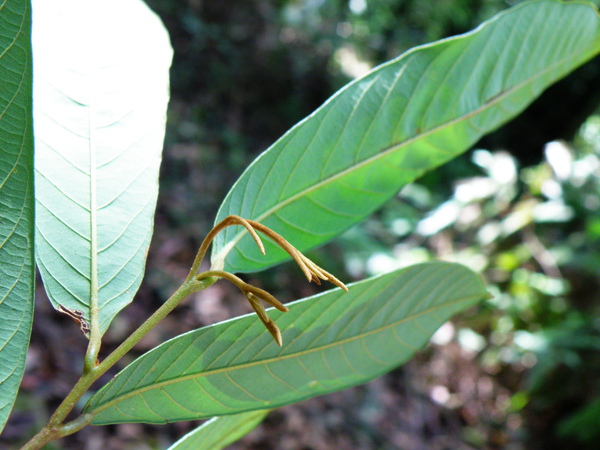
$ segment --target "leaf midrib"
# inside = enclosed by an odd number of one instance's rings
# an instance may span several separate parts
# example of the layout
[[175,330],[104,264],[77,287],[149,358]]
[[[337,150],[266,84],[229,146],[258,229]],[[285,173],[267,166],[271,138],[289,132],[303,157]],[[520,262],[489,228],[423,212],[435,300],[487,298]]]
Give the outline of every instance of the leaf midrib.
[[[96,141],[96,133],[97,129],[96,118],[96,112],[93,106],[94,102],[90,100],[90,105],[88,105],[89,123],[88,121],[89,133],[90,179],[90,281],[90,318],[92,333],[91,338],[96,338],[100,333],[99,284],[98,280],[99,276],[98,259],[98,218],[97,199],[98,179],[96,154],[97,150]],[[92,88],[92,94],[95,92]]]
[[177,383],[223,373],[227,373],[243,369],[299,357],[325,350],[368,337],[374,334],[382,332],[406,322],[415,320],[423,315],[435,312],[443,308],[449,307],[457,303],[473,301],[480,298],[486,294],[480,293],[461,297],[452,301],[426,309],[412,315],[385,325],[381,327],[330,343],[321,345],[290,354],[254,361],[232,366],[224,367],[187,375],[176,378],[169,379],[133,390],[127,393],[90,410],[90,414],[96,415],[111,406],[132,397],[143,394],[145,392],[157,389]]

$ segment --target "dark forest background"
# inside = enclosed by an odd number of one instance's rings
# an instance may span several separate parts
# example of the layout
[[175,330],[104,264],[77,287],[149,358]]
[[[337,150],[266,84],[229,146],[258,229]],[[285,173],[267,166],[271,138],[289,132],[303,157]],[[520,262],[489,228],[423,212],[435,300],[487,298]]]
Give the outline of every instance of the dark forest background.
[[[521,449],[597,448],[600,437],[600,61],[596,58],[544,93],[524,114],[478,143],[471,151],[409,186],[371,218],[308,256],[347,282],[411,263],[434,258],[455,260],[482,272],[495,297],[455,318],[436,334],[431,344],[408,364],[366,385],[282,408],[271,413],[264,423],[231,449]],[[172,92],[155,229],[144,283],[133,304],[118,317],[106,337],[106,353],[164,301],[184,279],[200,242],[210,229],[221,201],[244,168],[274,141],[360,72],[397,56],[414,46],[468,31],[517,1],[481,0],[278,0],[147,0],[168,28],[175,52],[172,70]],[[38,284],[38,298],[30,359],[21,394],[0,445],[9,449],[40,426],[76,380],[86,346],[74,323],[53,312]],[[182,332],[251,311],[235,288],[220,283],[184,302],[127,360]],[[120,449],[164,448],[201,422],[188,422],[159,427],[137,424],[87,428],[51,448]],[[306,285],[294,265],[288,264],[245,277],[285,302],[318,292],[318,286]],[[477,195],[483,185],[486,195]]]

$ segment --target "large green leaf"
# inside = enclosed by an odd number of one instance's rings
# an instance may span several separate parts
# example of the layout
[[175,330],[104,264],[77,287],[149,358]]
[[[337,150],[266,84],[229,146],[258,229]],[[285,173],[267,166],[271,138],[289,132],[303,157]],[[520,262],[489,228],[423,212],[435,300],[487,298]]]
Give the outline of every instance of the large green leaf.
[[338,289],[290,304],[288,314],[272,310],[270,314],[282,330],[284,345],[280,349],[255,316],[246,316],[184,334],[161,345],[133,362],[90,399],[83,412],[93,414],[92,424],[131,422],[161,423],[232,414],[259,409],[267,409],[362,383],[386,372],[407,360],[426,343],[432,333],[452,315],[487,296],[480,277],[458,264],[435,262],[415,266],[351,285],[348,293]]
[[35,0],[33,34],[36,155],[36,256],[45,287],[53,304],[82,311],[88,321],[97,305],[99,327],[104,332],[115,315],[132,300],[143,275],[147,251],[152,231],[168,97],[168,73],[172,53],[167,33],[159,20],[141,0],[115,0],[105,1]]
[[269,410],[260,410],[220,417],[216,417],[206,422],[183,437],[167,449],[169,450],[219,450],[236,441],[255,428],[261,423],[269,412]]
[[[280,233],[301,251],[324,243],[377,209],[405,184],[463,152],[484,134],[496,128],[521,111],[548,86],[600,51],[600,23],[597,11],[591,4],[576,2],[563,3],[551,0],[523,3],[497,16],[470,33],[414,49],[342,89],[313,114],[294,127],[249,166],[228,194],[218,214],[217,222],[232,213],[258,221]],[[266,257],[262,256],[242,227],[230,227],[215,238],[212,257],[214,267],[232,271],[250,271],[260,269],[286,259],[288,254],[269,244]]]
[[33,310],[34,268],[33,259],[33,228],[34,224],[32,99],[31,16],[29,2],[25,0],[14,0],[0,8],[0,204],[0,432],[3,429],[13,404],[23,374],[31,329]]

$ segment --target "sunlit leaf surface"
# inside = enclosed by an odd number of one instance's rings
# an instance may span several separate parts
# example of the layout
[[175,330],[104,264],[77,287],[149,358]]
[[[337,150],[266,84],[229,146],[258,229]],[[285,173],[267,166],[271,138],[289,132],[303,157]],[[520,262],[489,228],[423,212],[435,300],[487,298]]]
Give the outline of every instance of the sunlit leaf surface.
[[30,7],[28,1],[14,0],[0,8],[0,204],[0,433],[3,428],[13,405],[24,370],[33,314],[34,268],[33,241],[34,213],[33,180],[32,81]]
[[255,316],[247,316],[187,333],[165,343],[133,362],[90,399],[83,411],[93,415],[92,424],[128,422],[162,423],[231,414],[260,409],[267,409],[363,383],[394,368],[407,360],[426,343],[435,330],[455,313],[488,296],[479,277],[465,267],[449,263],[435,262],[415,266],[351,285],[348,293],[338,289],[288,305],[291,311],[284,313],[274,310],[270,314],[282,330],[284,345],[280,349]]
[[[402,186],[465,151],[484,134],[496,128],[520,112],[546,88],[600,51],[600,23],[598,14],[591,4],[575,2],[564,3],[550,0],[523,3],[495,17],[471,33],[414,49],[345,87],[314,113],[289,131],[248,168],[230,191],[219,212],[216,222],[231,214],[258,221],[281,234],[301,251],[326,242],[373,212],[394,195]],[[211,259],[215,267],[233,271],[249,271],[258,270],[286,259],[287,255],[269,243],[266,257],[261,255],[246,232],[239,227],[231,227],[216,238]]]
[[34,27],[33,31],[36,156],[36,245],[37,261],[46,289],[53,304],[81,311],[89,322],[91,305],[97,303],[99,327],[104,332],[115,314],[131,301],[141,281],[153,224],[168,97],[168,73],[172,53],[166,31],[158,19],[141,0],[78,1],[62,0],[51,1],[37,0],[34,4]]

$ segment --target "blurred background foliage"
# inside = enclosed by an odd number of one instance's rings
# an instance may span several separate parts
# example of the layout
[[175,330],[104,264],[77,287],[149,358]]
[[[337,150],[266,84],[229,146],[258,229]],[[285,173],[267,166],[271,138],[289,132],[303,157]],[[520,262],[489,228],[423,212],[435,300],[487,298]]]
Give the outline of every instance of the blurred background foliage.
[[[600,437],[600,214],[600,62],[597,58],[551,88],[520,117],[478,143],[472,151],[408,186],[374,216],[351,229],[333,243],[313,251],[311,257],[337,273],[347,272],[346,279],[358,279],[436,257],[461,262],[482,273],[495,296],[441,329],[430,348],[414,362],[387,377],[402,379],[404,396],[422,395],[442,410],[454,412],[459,422],[431,427],[424,418],[411,434],[403,424],[395,423],[400,437],[381,431],[372,417],[360,426],[376,437],[368,447],[443,448],[445,438],[457,445],[484,447],[514,445],[535,448],[593,447]],[[421,1],[379,0],[231,1],[225,9],[220,2],[192,0],[186,2],[149,1],[168,26],[176,52],[173,70],[173,92],[157,239],[183,241],[171,254],[187,262],[212,222],[216,208],[241,171],[265,148],[347,82],[412,47],[467,31],[516,2],[495,0],[439,0]],[[310,294],[314,288],[303,286],[291,265],[250,276],[287,300]],[[159,265],[151,270],[154,289],[170,291],[182,276]],[[432,362],[452,357],[473,366],[471,372],[433,370]],[[394,409],[388,425],[405,420],[403,413]],[[219,304],[232,294],[223,292],[208,299]],[[408,372],[420,379],[411,381]]]
[[[347,282],[436,257],[460,262],[483,274],[494,297],[461,315],[438,331],[427,348],[405,366],[364,386],[276,410],[261,426],[232,448],[323,449],[390,448],[526,448],[530,449],[595,448],[600,437],[600,79],[600,61],[598,57],[550,89],[520,117],[478,143],[470,152],[406,187],[380,211],[323,248],[314,250],[308,255]],[[145,282],[135,302],[115,322],[107,337],[107,352],[180,284],[204,235],[209,231],[221,200],[247,165],[289,128],[307,115],[347,82],[414,46],[468,31],[517,1],[485,0],[230,0],[147,0],[167,25],[176,54],[172,70],[172,93],[156,223]],[[245,312],[249,309],[236,291],[221,282],[192,299],[169,318],[155,337],[144,340],[138,353],[173,335]],[[90,442],[103,442],[97,448],[161,448],[198,424],[192,423],[159,427],[131,425],[87,429],[66,441],[67,448],[92,448]],[[316,292],[291,264],[245,276],[287,302]],[[40,303],[33,343],[41,346],[55,323],[62,320]],[[60,389],[26,377],[24,396],[30,395],[27,386],[46,386],[36,404],[51,408],[62,395]],[[50,380],[56,370],[80,370],[57,351],[35,361],[51,366],[46,372]]]

